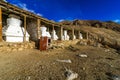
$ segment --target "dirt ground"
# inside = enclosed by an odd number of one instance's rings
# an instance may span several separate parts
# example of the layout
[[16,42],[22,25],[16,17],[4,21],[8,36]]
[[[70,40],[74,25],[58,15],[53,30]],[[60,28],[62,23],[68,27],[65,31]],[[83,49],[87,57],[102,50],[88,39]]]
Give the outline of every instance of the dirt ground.
[[[65,74],[66,68],[69,69],[78,74],[78,77],[74,80],[112,80],[109,78],[111,77],[107,75],[108,73],[120,76],[120,54],[117,53],[116,50],[109,48],[99,48],[91,46],[84,46],[76,45],[72,45],[72,48],[58,49],[52,49],[45,51],[41,51],[34,49],[16,52],[0,52],[0,80],[66,80],[66,78]],[[71,63],[64,62],[60,62],[57,60],[71,60]],[[81,54],[84,54],[88,56],[86,57],[80,57]]]

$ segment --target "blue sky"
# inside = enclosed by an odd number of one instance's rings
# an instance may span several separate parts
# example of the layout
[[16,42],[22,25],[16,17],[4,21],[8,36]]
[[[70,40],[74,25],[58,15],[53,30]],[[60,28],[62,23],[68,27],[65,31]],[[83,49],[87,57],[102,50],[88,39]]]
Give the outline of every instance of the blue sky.
[[85,20],[100,20],[104,21],[111,20],[116,22],[120,22],[120,0],[6,0],[10,3],[18,6],[26,10],[28,10],[44,17],[50,20],[58,21],[67,20],[72,20],[76,19]]

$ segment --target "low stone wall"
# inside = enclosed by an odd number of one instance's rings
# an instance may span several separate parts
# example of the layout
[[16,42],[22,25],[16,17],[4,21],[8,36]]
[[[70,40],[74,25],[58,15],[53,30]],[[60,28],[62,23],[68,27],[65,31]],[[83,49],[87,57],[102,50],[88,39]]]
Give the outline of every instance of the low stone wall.
[[80,40],[76,39],[77,40],[72,41],[74,40],[70,40],[58,41],[60,40],[56,41],[52,41],[52,42],[49,47],[49,49],[64,49],[65,47],[69,47],[68,46],[77,44]]
[[100,43],[96,41],[84,39],[82,39],[76,44],[84,46],[89,45],[90,46],[99,47],[99,48],[104,46]]
[[0,45],[0,52],[5,51],[9,52],[14,51],[22,51],[26,49],[31,49],[35,48],[35,43],[34,42],[30,42],[20,43],[11,43],[1,42]]

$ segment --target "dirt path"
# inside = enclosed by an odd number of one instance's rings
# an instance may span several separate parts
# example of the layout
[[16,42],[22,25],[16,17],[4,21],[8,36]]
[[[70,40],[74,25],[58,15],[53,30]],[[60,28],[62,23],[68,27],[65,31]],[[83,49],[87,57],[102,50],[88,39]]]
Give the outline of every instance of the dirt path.
[[[76,49],[76,51],[72,51],[72,50],[68,48],[64,49],[57,49],[40,52],[39,50],[34,50],[36,49],[31,50],[27,50],[19,52],[8,52],[10,53],[4,52],[0,53],[0,80],[65,80],[66,78],[64,74],[65,72],[65,68],[69,69],[77,73],[78,74],[78,78],[75,80],[110,80],[108,79],[109,77],[105,74],[107,73],[111,73],[116,75],[120,75],[120,65],[117,64],[120,64],[120,55],[113,49],[98,48],[90,46],[80,46],[74,45],[76,46],[72,46]],[[61,60],[71,60],[72,63],[59,62],[57,61],[58,59]],[[87,57],[84,57],[84,58],[77,55],[80,55],[83,54],[87,55]]]

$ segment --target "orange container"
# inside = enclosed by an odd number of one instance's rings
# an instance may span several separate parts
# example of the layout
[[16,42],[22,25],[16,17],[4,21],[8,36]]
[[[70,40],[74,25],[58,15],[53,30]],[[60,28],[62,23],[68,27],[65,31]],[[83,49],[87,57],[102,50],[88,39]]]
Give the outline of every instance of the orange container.
[[42,50],[47,50],[48,46],[48,37],[41,37],[40,39],[40,43],[39,48],[42,52]]

